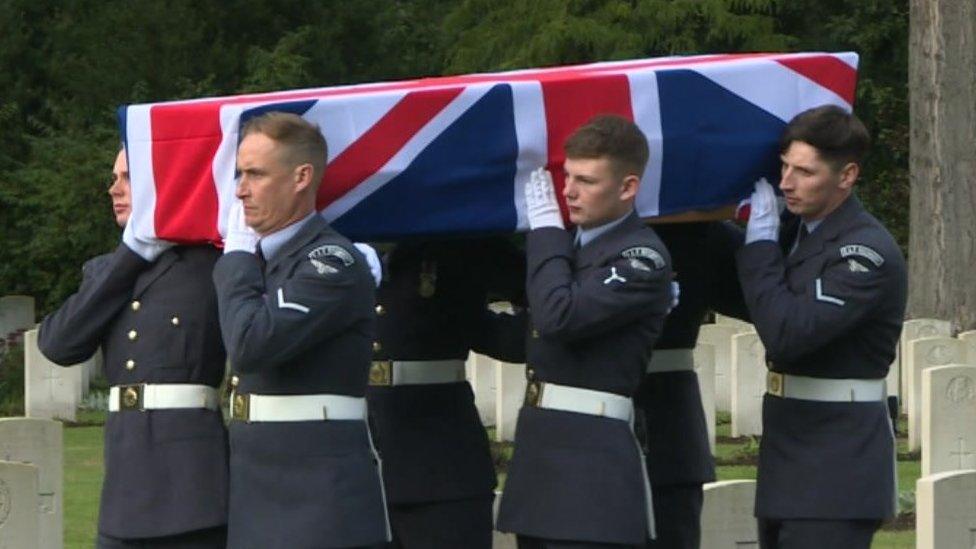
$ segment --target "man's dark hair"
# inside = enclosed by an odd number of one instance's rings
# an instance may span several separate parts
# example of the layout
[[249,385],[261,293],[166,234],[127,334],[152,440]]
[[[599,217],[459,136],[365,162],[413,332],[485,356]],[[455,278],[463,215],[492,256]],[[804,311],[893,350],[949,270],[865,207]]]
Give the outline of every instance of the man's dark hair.
[[567,158],[584,158],[591,159],[605,157],[609,159],[617,175],[621,177],[632,174],[642,177],[649,155],[649,147],[645,136],[633,122],[617,115],[598,115],[569,135],[564,144],[564,151]]
[[790,121],[780,139],[780,154],[784,153],[794,141],[804,142],[814,147],[821,158],[837,170],[849,163],[861,164],[870,144],[870,136],[864,124],[854,115],[835,105],[825,105],[804,111]]

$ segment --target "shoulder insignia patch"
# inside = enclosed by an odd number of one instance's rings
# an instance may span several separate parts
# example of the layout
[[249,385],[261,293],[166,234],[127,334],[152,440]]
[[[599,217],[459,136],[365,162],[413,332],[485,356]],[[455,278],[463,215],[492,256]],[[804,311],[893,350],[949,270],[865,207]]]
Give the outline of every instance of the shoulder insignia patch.
[[848,264],[850,272],[869,272],[870,270],[855,259],[848,259]]
[[320,246],[310,251],[307,256],[313,266],[320,275],[335,274],[339,269],[335,266],[328,263],[332,257],[344,266],[349,267],[355,263],[355,257],[344,248],[338,245],[329,244]]
[[631,266],[640,269],[635,264],[635,260],[643,265],[645,270],[649,270],[648,263],[653,263],[654,269],[659,270],[665,267],[666,262],[661,254],[657,251],[650,247],[642,246],[638,246],[625,249],[621,252],[621,256],[631,260]]
[[840,249],[840,253],[843,258],[860,257],[868,260],[876,267],[880,267],[884,264],[884,259],[880,254],[870,247],[860,244],[843,245]]

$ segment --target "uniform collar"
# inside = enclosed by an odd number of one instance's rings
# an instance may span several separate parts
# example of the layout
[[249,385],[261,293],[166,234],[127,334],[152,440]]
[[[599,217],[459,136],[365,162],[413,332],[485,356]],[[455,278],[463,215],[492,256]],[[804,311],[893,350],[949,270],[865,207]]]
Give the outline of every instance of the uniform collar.
[[[840,206],[820,221],[815,232],[808,227],[810,234],[787,259],[787,265],[796,264],[818,253],[823,250],[825,243],[835,238],[848,226],[849,220],[857,216],[863,207],[855,195],[851,194]],[[791,225],[795,230],[800,220],[796,219]],[[791,235],[796,233],[786,233]]]
[[618,219],[614,220],[602,225],[588,229],[584,229],[580,227],[577,228],[577,233],[575,241],[579,244],[579,247],[584,247],[595,239],[611,230],[624,222],[633,212],[629,212]]
[[259,244],[265,260],[269,262],[274,259],[284,244],[296,235],[301,229],[314,216],[318,213],[314,211],[302,219],[277,231],[264,236],[260,239]]

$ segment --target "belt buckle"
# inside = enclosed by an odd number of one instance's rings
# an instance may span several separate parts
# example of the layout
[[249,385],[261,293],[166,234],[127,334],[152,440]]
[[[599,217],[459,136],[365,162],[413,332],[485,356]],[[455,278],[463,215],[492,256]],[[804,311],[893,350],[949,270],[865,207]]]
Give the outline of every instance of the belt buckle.
[[775,396],[782,397],[784,396],[785,383],[784,374],[777,372],[769,371],[767,374],[767,393]]
[[540,405],[544,388],[544,383],[540,381],[530,381],[527,383],[524,401],[524,406],[537,407]]
[[374,386],[389,386],[393,385],[393,374],[392,361],[388,360],[378,360],[372,362],[369,371],[369,385]]
[[237,393],[235,392],[232,396],[231,409],[231,419],[240,421],[249,422],[250,402],[250,395]]
[[145,384],[132,384],[128,385],[119,385],[118,407],[120,411],[131,410],[144,411],[144,394]]

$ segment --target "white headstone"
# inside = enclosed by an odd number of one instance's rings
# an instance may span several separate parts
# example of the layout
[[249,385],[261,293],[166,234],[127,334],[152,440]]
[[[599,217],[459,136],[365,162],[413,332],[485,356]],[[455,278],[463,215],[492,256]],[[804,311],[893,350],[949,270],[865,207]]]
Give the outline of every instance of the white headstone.
[[734,335],[732,341],[733,357],[731,369],[731,436],[736,437],[762,434],[762,401],[766,388],[767,368],[765,362],[765,350],[757,334],[753,332]]
[[909,383],[906,395],[906,409],[908,413],[908,451],[915,451],[920,448],[921,420],[921,374],[923,370],[931,367],[965,363],[965,348],[962,342],[954,338],[942,337],[929,337],[913,340],[908,342],[905,365]]
[[966,470],[941,473],[920,478],[916,486],[916,549],[970,549],[976,546],[976,470]]
[[496,396],[495,385],[496,379],[494,361],[489,357],[472,352],[469,353],[466,365],[467,377],[474,393],[476,406],[483,425],[489,427],[495,425],[495,400]]
[[47,360],[37,347],[37,329],[25,332],[24,343],[25,369],[25,411],[27,417],[44,418],[59,418],[73,421],[76,417],[76,410],[80,401],[81,367],[61,367]]
[[888,396],[900,396],[901,394],[900,388],[901,364],[899,346],[895,346],[895,357],[889,368],[889,371],[886,377],[886,388]]
[[715,366],[716,380],[715,384],[716,390],[715,402],[717,411],[727,412],[731,410],[731,380],[730,375],[732,355],[732,346],[731,339],[734,335],[748,331],[745,327],[728,324],[706,324],[701,326],[698,337],[697,342],[710,344],[715,347]]
[[713,456],[715,452],[716,434],[715,382],[715,346],[705,343],[701,343],[696,346],[693,353],[694,359],[695,371],[697,375],[701,397],[706,423],[710,448]]
[[963,342],[966,348],[966,364],[976,364],[976,330],[969,330],[971,331],[962,332],[957,335],[957,338]]
[[63,431],[61,422],[44,419],[14,418],[0,418],[0,460],[12,462],[28,463],[36,466],[38,471],[37,490],[37,513],[40,531],[39,549],[61,549],[63,545],[62,537],[63,525]]
[[0,461],[0,549],[40,549],[39,540],[39,523],[37,515],[37,481],[38,471],[36,466],[28,464]]
[[951,337],[951,323],[942,320],[921,318],[904,321],[900,338],[899,349],[902,365],[900,395],[907,405],[908,400],[909,380],[906,361],[909,351],[907,342],[917,339],[931,337]]
[[516,423],[519,411],[524,401],[525,389],[527,384],[525,364],[512,364],[499,361],[495,361],[496,389],[496,411],[495,415],[496,441],[500,442],[514,440]]
[[[515,534],[501,532],[497,530],[493,531],[492,549],[517,549],[517,542]],[[501,491],[496,490],[493,508],[493,524],[497,524],[497,519],[499,506],[502,495]]]
[[922,444],[921,475],[926,476],[947,471],[976,469],[976,366],[964,365],[951,365],[930,368],[922,372],[922,414],[921,437]]
[[743,331],[749,331],[754,330],[754,327],[749,323],[733,317],[730,317],[719,314],[715,314],[715,319],[714,323],[720,325],[729,325],[738,327]]
[[752,480],[729,480],[704,484],[704,497],[701,518],[701,548],[714,549],[759,549],[757,523],[753,515],[756,487],[756,482]]
[[35,302],[33,297],[21,295],[0,296],[0,338],[5,338],[10,334],[15,332],[27,330],[32,328],[36,325],[35,314]]

